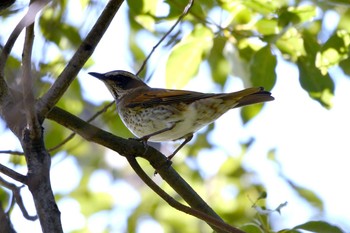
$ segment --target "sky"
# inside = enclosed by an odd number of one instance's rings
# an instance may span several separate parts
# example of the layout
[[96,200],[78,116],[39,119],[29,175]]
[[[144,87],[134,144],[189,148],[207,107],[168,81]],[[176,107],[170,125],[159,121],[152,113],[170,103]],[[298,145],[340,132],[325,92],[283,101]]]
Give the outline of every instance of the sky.
[[[350,80],[337,68],[330,70],[335,79],[336,87],[332,110],[327,110],[315,101],[311,100],[307,93],[299,86],[297,69],[279,57],[276,71],[278,76],[276,85],[272,91],[275,101],[267,103],[259,116],[243,128],[238,110],[232,110],[215,122],[215,130],[208,138],[217,145],[211,150],[202,150],[198,156],[199,165],[206,171],[205,176],[209,177],[215,173],[225,159],[225,153],[239,154],[240,148],[239,143],[254,135],[256,139],[254,146],[248,151],[243,163],[247,168],[257,172],[268,191],[268,205],[274,207],[288,200],[288,204],[282,211],[282,216],[274,216],[280,224],[275,228],[293,226],[303,223],[314,215],[306,204],[295,195],[285,184],[279,176],[277,166],[266,158],[268,150],[275,149],[277,158],[283,169],[283,174],[298,184],[316,192],[324,201],[327,220],[350,231],[350,222],[348,197],[350,197],[350,188],[346,186],[350,172],[349,145],[347,135],[350,131],[348,104],[350,97]],[[128,53],[126,43],[128,30],[126,21],[125,4],[117,15],[93,55],[95,65],[88,71],[103,72],[118,69],[122,69],[134,72],[129,65],[131,57]],[[115,195],[115,202],[125,208],[115,212],[114,219],[125,220],[123,213],[129,211],[142,201],[135,190],[123,182],[115,183],[109,175],[101,171],[95,171],[90,185],[99,187],[99,190],[107,190]],[[65,192],[76,186],[81,176],[73,157],[62,160],[59,156],[53,160],[52,185],[56,192]],[[76,202],[72,199],[65,199],[58,204],[62,214],[62,221],[66,232],[85,225],[85,221]],[[92,99],[96,103],[113,99],[103,84],[82,71],[78,76],[83,88],[85,98]],[[215,92],[219,89],[211,84],[207,69],[204,65],[196,78],[187,85],[184,89],[203,92]],[[166,53],[158,50],[152,59],[159,60],[154,75],[149,85],[155,87],[165,87],[164,80]],[[39,231],[38,221],[34,223],[22,220],[18,207],[13,214],[15,226],[22,226],[24,229],[18,229],[19,233],[24,232],[30,227]],[[13,149],[19,147],[3,126],[4,133],[0,134],[1,149]],[[93,228],[92,232],[100,232],[106,223],[106,216],[102,214],[92,216],[89,226]],[[138,229],[138,233],[151,232],[163,232],[160,226],[150,219],[144,219],[142,226]],[[240,79],[231,77],[225,87],[224,92],[235,91],[244,88]],[[71,1],[72,21],[78,25],[83,16],[79,13],[77,1]],[[116,156],[108,150],[106,159],[117,167],[127,166],[124,160],[116,161]],[[157,41],[145,35],[143,43],[145,48],[150,50]],[[24,191],[30,213],[34,213],[28,191]],[[135,202],[126,202],[125,196],[121,194],[121,190],[134,197]],[[63,184],[59,178],[63,168],[68,178]],[[18,52],[23,43],[19,41],[16,45]],[[8,30],[13,28],[10,23]],[[1,157],[0,162],[5,160]]]

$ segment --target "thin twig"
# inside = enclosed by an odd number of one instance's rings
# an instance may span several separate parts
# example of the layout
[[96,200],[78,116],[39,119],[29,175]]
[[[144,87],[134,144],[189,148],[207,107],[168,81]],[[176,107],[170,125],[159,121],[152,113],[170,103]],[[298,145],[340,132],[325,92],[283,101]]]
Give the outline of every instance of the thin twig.
[[[37,215],[33,216],[29,215],[24,205],[23,200],[20,194],[20,189],[25,186],[17,187],[16,185],[5,180],[1,177],[0,178],[0,185],[1,185],[7,188],[11,191],[16,202],[21,210],[22,213],[25,218],[32,221],[35,221],[38,217]],[[13,206],[13,200],[11,203],[11,206]]]
[[[77,133],[73,132],[61,142],[55,146],[52,146],[54,147],[48,149],[49,152],[51,152],[58,149],[62,146],[64,145],[72,139],[73,139],[76,134]],[[107,111],[107,109],[113,105],[114,103],[114,101],[112,101],[109,103],[100,110],[98,111],[85,122],[87,122],[89,123],[98,117],[98,116]]]
[[103,11],[93,27],[71,59],[62,72],[48,91],[38,100],[36,108],[39,115],[39,119],[44,119],[48,112],[53,108],[63,95],[93,52],[103,35],[109,26],[116,13],[123,2],[123,0],[110,0]]
[[[165,39],[175,28],[188,13],[193,5],[194,1],[195,0],[190,0],[188,4],[186,6],[183,12],[175,23],[167,32],[152,49],[151,51],[146,58],[142,64],[140,68],[136,74],[137,75],[141,74],[140,73],[144,68],[146,64],[151,56],[155,51],[157,48]],[[149,81],[148,79],[146,82]]]
[[1,154],[5,154],[20,155],[24,155],[24,153],[20,151],[5,150],[1,150],[0,153]]
[[31,138],[37,138],[41,137],[42,132],[41,131],[41,125],[39,124],[35,110],[35,100],[33,91],[32,72],[31,67],[32,61],[31,57],[34,40],[34,23],[33,23],[26,27],[26,31],[24,44],[22,56],[22,80],[23,98],[24,106],[26,117],[26,123],[31,133]]
[[148,186],[158,195],[164,200],[171,206],[180,211],[195,217],[204,221],[211,225],[215,226],[222,231],[232,233],[245,233],[239,229],[232,226],[222,221],[200,211],[187,206],[177,201],[157,185],[143,170],[138,163],[134,156],[126,156],[129,163],[133,169],[136,173],[143,181]]
[[9,55],[18,37],[24,28],[33,23],[37,14],[49,1],[45,0],[40,0],[38,1],[33,2],[35,3],[30,4],[29,8],[26,14],[16,26],[3,48],[0,55],[0,77],[4,77],[4,69]]
[[23,184],[27,184],[27,176],[25,176],[5,166],[1,164],[0,165],[0,172],[19,182]]

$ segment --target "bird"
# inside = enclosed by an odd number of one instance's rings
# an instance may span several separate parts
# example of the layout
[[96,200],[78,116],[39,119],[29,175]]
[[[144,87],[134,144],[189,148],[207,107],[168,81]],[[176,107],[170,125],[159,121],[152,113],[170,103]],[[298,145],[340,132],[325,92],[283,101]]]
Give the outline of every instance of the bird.
[[171,89],[155,88],[149,86],[141,79],[136,75],[124,70],[116,70],[105,73],[89,72],[90,75],[102,81],[106,86],[114,98],[117,106],[117,111],[121,119],[128,129],[141,141],[146,145],[148,141],[153,142],[173,141],[182,139],[184,140],[167,158],[169,162],[180,149],[188,143],[192,139],[195,132],[214,121],[229,110],[235,108],[258,103],[274,100],[270,92],[265,91],[263,87],[252,87],[237,92],[225,93],[204,93],[192,91]]

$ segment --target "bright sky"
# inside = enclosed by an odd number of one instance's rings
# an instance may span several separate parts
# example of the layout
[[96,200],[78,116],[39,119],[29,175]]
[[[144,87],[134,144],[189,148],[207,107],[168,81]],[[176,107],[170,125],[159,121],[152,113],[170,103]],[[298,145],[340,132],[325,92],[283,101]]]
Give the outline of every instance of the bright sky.
[[[298,184],[315,191],[323,200],[326,208],[326,217],[336,224],[341,224],[350,232],[350,222],[348,198],[350,194],[350,188],[346,185],[350,174],[349,147],[347,135],[350,130],[348,105],[350,85],[350,80],[335,68],[332,72],[336,77],[336,90],[333,109],[329,110],[324,109],[316,102],[311,100],[301,88],[298,82],[298,73],[296,69],[280,59],[277,67],[278,81],[272,92],[276,100],[267,104],[260,116],[243,128],[237,110],[230,111],[219,119],[215,124],[215,131],[209,136],[218,146],[211,151],[203,151],[198,156],[201,167],[206,170],[208,176],[214,174],[225,158],[224,153],[239,154],[239,143],[252,136],[256,137],[255,144],[245,157],[245,163],[246,167],[257,172],[266,186],[268,193],[268,202],[271,209],[288,200],[288,205],[282,209],[282,216],[275,216],[280,225],[276,228],[294,226],[307,221],[309,217],[313,216],[305,202],[299,200],[282,181],[279,177],[276,168],[266,156],[268,150],[276,148],[278,159],[282,166],[284,174]],[[125,45],[128,31],[125,12],[121,9],[93,55],[96,64],[88,71],[105,72],[116,69],[123,69],[132,71],[129,66],[130,58]],[[113,220],[126,220],[125,212],[127,212],[141,200],[136,191],[131,188],[127,183],[119,182],[115,183],[109,175],[101,171],[97,171],[93,176],[90,184],[102,191],[107,190],[115,196],[115,203],[123,206],[122,210],[115,211]],[[55,191],[66,192],[76,186],[81,175],[77,169],[73,158],[69,158],[57,163],[62,158],[55,158],[53,162],[52,178]],[[81,214],[78,204],[72,199],[64,199],[59,202],[65,232],[84,226],[85,220]],[[81,73],[79,78],[84,88],[84,94],[88,98],[93,98],[97,103],[112,98],[102,83],[85,73]],[[205,80],[209,80],[204,66],[198,77],[188,85],[185,89],[204,92],[216,92],[217,88],[206,84]],[[164,67],[166,55],[158,51],[153,58],[160,61],[157,65],[154,77],[149,85],[156,87],[164,87]],[[38,222],[33,223],[23,220],[17,207],[14,213],[14,223],[19,233],[32,229],[36,232],[40,232]],[[93,227],[92,232],[101,232],[106,223],[106,215],[102,214],[92,216],[89,226]],[[145,219],[143,227],[138,229],[138,233],[151,232],[162,232],[162,228],[153,221]],[[0,149],[14,149],[17,145],[8,132],[0,134],[0,139],[3,143]],[[243,88],[240,79],[231,78],[224,91],[235,91]],[[106,157],[117,166],[126,165],[124,159],[116,162],[118,158],[112,152]],[[156,42],[152,38],[144,37],[144,43],[150,50]],[[74,21],[78,22],[82,18],[78,10],[74,10]],[[62,169],[69,178],[63,183],[57,178],[62,176]],[[33,206],[28,203],[29,213],[34,213]],[[134,202],[126,202],[132,194]],[[31,199],[29,195],[25,195],[26,201]],[[68,9],[76,9],[76,5]],[[115,228],[117,233],[123,226],[119,229]],[[0,163],[5,159],[0,158]]]

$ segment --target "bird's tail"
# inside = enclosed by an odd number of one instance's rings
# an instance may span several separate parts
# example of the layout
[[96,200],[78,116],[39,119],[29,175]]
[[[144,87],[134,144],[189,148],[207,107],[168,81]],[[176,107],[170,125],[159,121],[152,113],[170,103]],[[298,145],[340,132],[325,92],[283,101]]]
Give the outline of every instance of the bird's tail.
[[234,104],[234,108],[248,105],[252,104],[265,102],[274,100],[274,97],[272,97],[270,92],[266,91],[265,91],[263,87],[251,87],[253,88],[248,88],[241,91],[226,94],[225,98],[224,99],[236,101],[238,104]]

